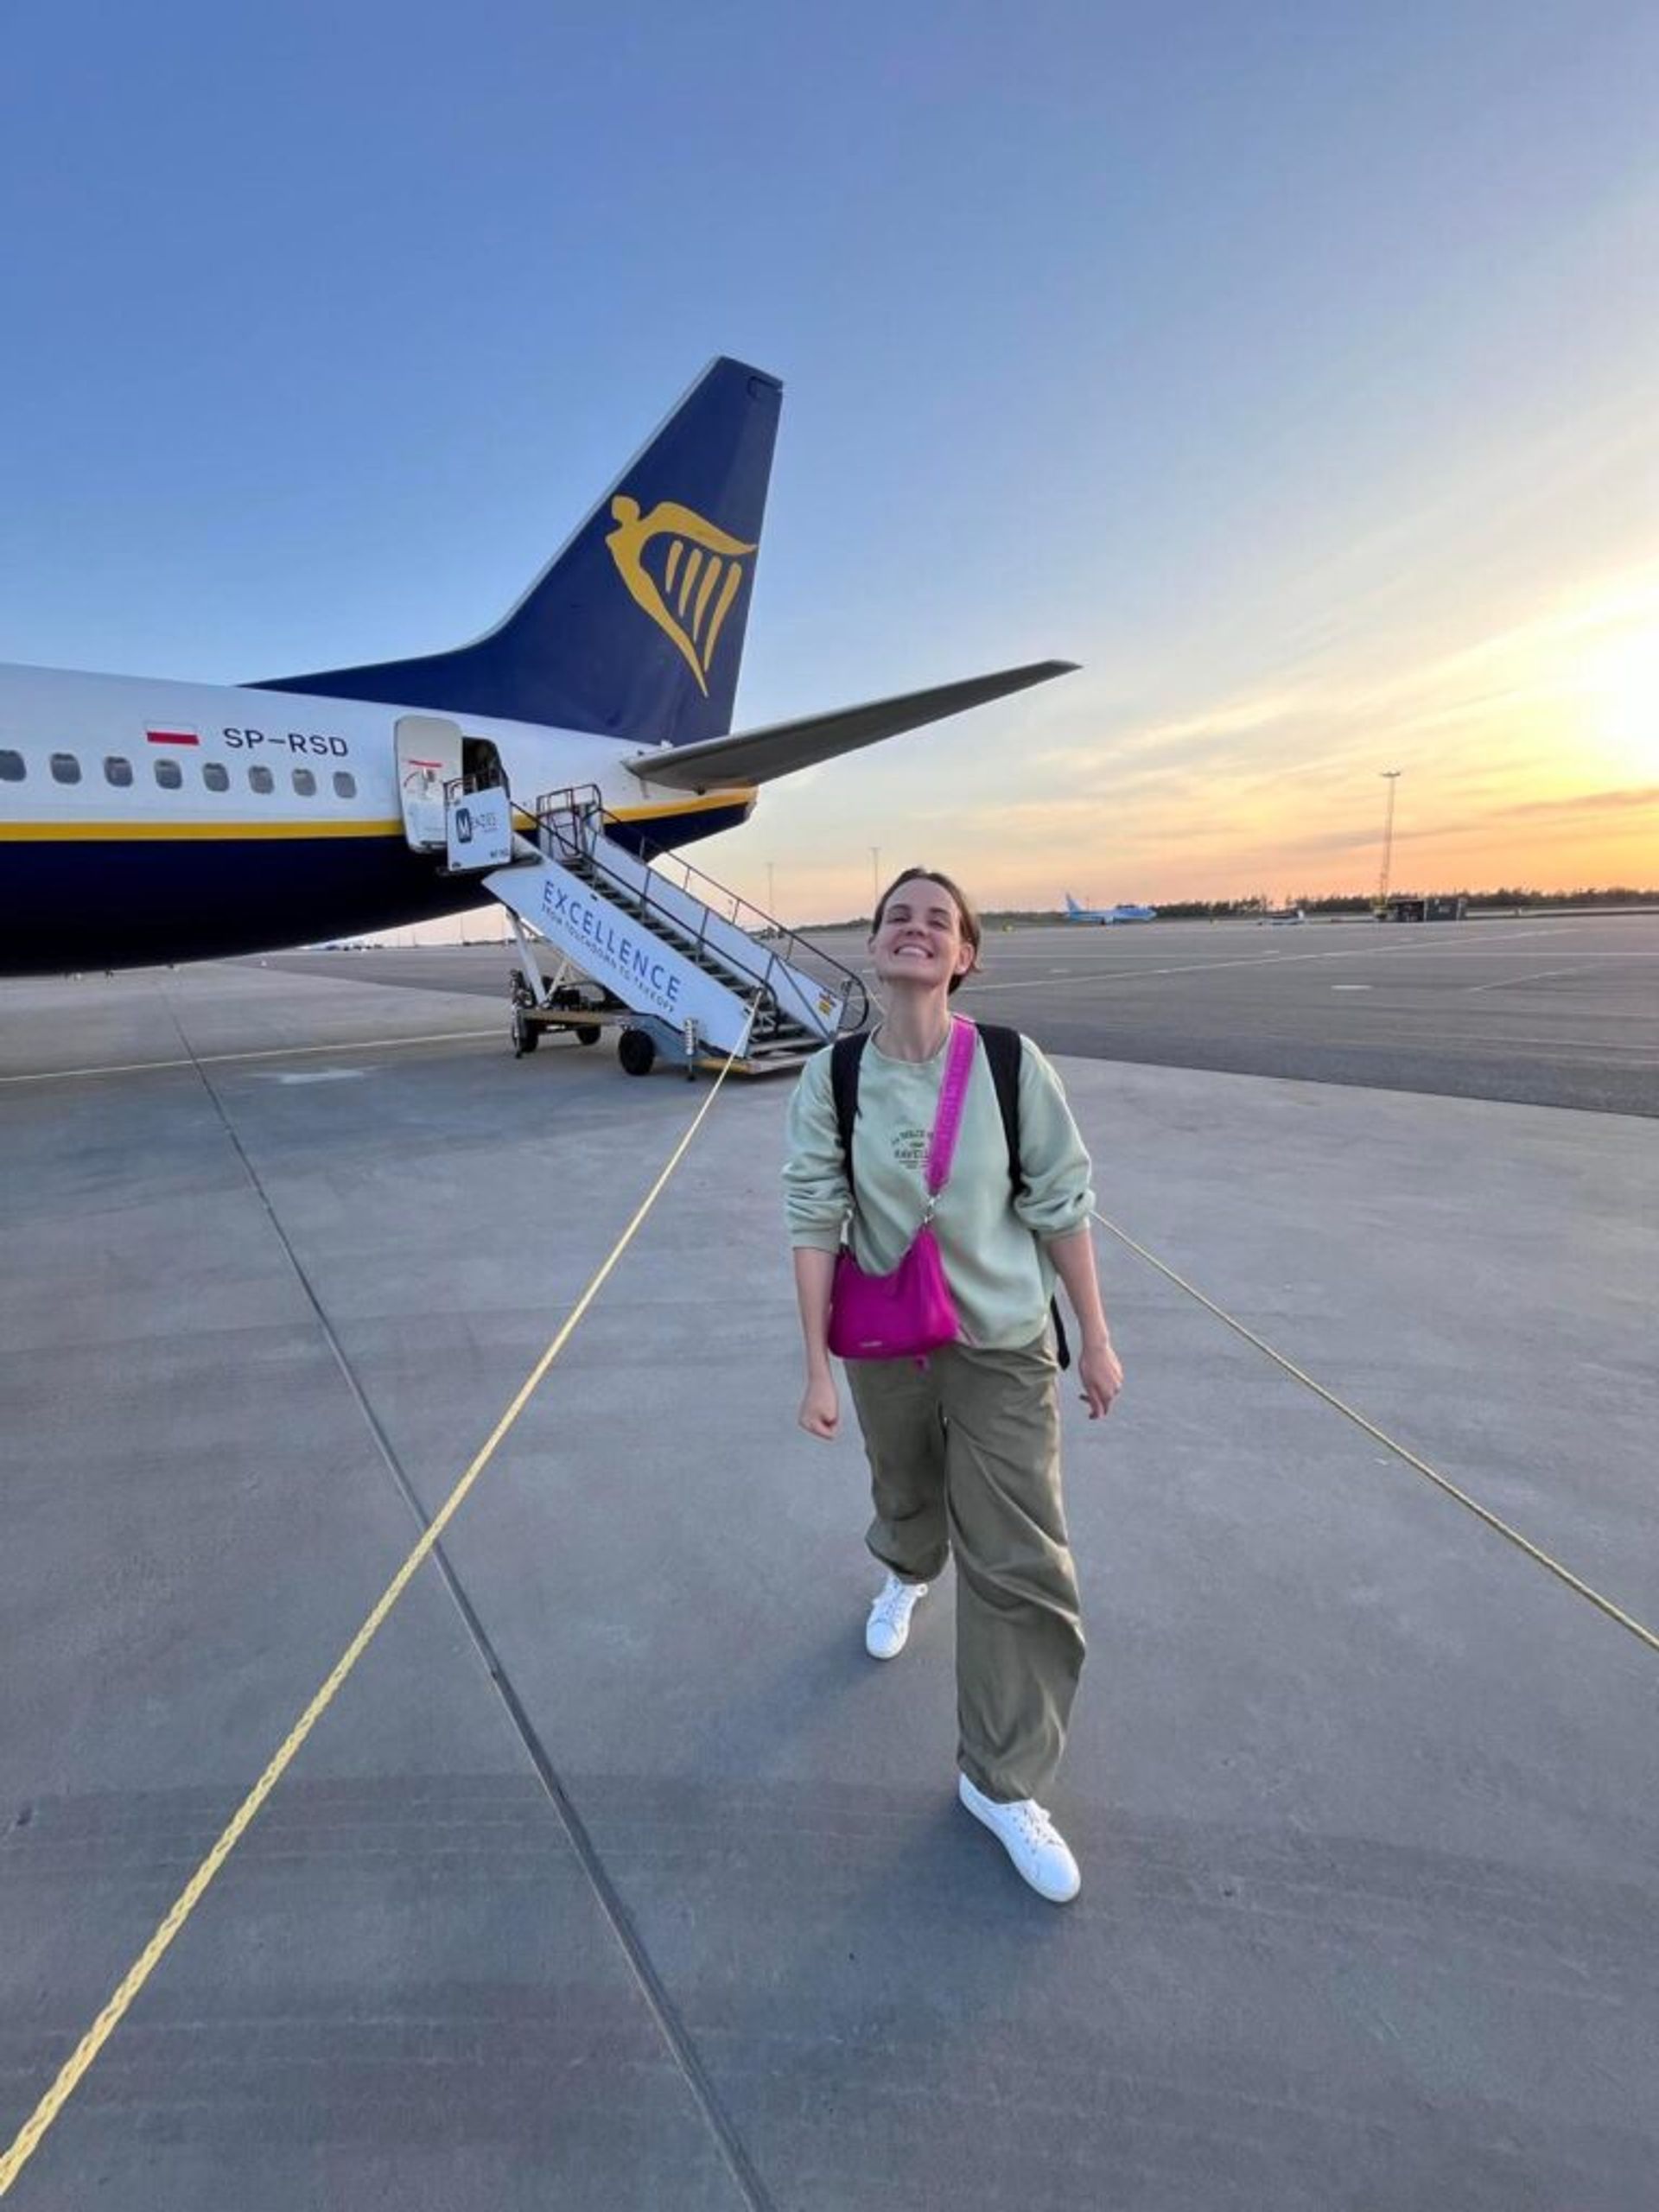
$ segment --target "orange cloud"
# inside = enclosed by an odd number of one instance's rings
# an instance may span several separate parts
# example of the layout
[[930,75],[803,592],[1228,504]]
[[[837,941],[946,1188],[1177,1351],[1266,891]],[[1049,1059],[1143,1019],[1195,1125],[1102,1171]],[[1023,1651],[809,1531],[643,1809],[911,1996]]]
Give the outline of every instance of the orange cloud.
[[1014,903],[1051,904],[1063,882],[1088,885],[1097,896],[1231,896],[1266,887],[1366,891],[1376,881],[1384,805],[1379,771],[1397,766],[1395,853],[1459,883],[1644,881],[1659,875],[1653,824],[1659,785],[1617,779],[1619,769],[1659,766],[1659,567],[1644,566],[1594,582],[1515,622],[1371,681],[1346,680],[1335,665],[1299,671],[1295,679],[1067,746],[1048,746],[1028,764],[1027,792],[963,823],[995,895]]

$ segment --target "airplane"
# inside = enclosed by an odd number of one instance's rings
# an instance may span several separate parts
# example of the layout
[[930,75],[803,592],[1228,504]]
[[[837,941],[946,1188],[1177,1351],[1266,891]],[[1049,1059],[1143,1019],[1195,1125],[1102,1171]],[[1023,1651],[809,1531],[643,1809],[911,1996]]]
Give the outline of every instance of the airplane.
[[596,786],[613,838],[638,850],[676,848],[747,821],[766,782],[1070,672],[1075,664],[1046,660],[735,734],[734,709],[783,390],[777,378],[724,356],[705,370],[513,608],[474,643],[410,658],[264,678],[236,687],[23,668],[0,669],[0,975],[47,974],[228,957],[318,940],[360,938],[465,910],[481,901],[478,880],[441,866],[445,787],[459,778],[506,789],[515,813],[557,790]]
[[1156,918],[1157,910],[1150,906],[1131,904],[1120,904],[1109,908],[1099,909],[1081,906],[1069,892],[1065,896],[1065,920],[1069,923],[1108,925],[1148,922]]

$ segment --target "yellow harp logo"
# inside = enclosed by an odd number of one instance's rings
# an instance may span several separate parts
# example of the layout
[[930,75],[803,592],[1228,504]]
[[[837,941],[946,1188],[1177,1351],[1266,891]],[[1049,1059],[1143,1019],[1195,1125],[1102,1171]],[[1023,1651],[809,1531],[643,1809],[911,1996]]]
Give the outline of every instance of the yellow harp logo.
[[[638,500],[622,494],[613,499],[610,511],[617,526],[605,538],[620,575],[634,600],[683,654],[705,697],[716,644],[745,575],[742,556],[754,553],[755,544],[740,542],[683,505],[661,501],[642,518]],[[652,566],[646,564],[647,548],[652,549]]]

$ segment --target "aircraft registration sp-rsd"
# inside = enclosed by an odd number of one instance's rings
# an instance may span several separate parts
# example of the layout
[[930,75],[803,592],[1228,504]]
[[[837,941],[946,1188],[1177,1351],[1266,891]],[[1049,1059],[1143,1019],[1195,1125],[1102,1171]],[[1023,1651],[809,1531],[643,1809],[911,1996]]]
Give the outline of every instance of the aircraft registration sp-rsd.
[[416,924],[479,904],[479,883],[437,866],[426,833],[434,797],[458,775],[507,785],[515,810],[561,788],[594,785],[611,817],[607,834],[634,849],[677,847],[745,821],[764,782],[1066,673],[1073,664],[1046,661],[735,734],[733,712],[782,395],[778,379],[725,357],[711,364],[513,609],[475,643],[415,658],[273,677],[236,688],[16,668],[0,671],[0,973],[21,976],[223,957]]

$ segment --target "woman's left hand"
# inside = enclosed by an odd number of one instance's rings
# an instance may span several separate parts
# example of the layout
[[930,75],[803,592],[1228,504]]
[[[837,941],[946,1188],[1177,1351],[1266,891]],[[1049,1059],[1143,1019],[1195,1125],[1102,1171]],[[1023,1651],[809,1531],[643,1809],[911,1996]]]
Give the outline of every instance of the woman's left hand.
[[1088,1407],[1091,1421],[1108,1414],[1123,1383],[1123,1370],[1109,1338],[1084,1344],[1079,1351],[1077,1366],[1077,1379],[1081,1386],[1080,1396]]

